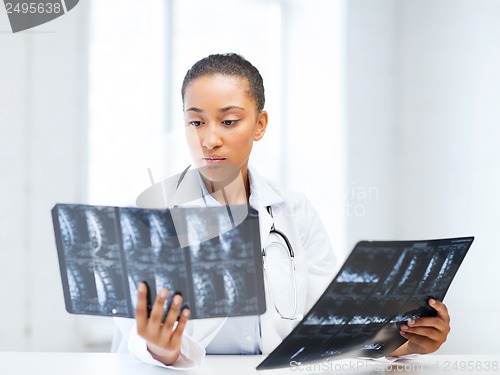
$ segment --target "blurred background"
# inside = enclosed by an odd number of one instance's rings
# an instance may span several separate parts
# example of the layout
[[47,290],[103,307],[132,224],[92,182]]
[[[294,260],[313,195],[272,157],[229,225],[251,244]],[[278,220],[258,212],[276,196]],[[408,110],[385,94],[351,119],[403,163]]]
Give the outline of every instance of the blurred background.
[[6,13],[0,8],[0,300],[0,350],[35,351],[108,351],[113,328],[112,319],[69,315],[65,311],[50,212],[56,202],[114,205],[134,204],[136,196],[151,184],[148,169],[156,181],[182,170],[190,161],[184,145],[180,86],[186,70],[197,60],[213,52],[239,52],[259,68],[264,78],[270,122],[265,138],[255,146],[252,162],[264,175],[306,193],[321,215],[341,261],[359,240],[421,239],[473,235],[477,237],[445,299],[452,315],[452,332],[439,354],[494,354],[500,323],[494,316],[500,310],[498,265],[500,261],[498,240],[500,193],[500,3],[496,0],[231,0],[82,0],[72,12],[32,30],[12,34]]

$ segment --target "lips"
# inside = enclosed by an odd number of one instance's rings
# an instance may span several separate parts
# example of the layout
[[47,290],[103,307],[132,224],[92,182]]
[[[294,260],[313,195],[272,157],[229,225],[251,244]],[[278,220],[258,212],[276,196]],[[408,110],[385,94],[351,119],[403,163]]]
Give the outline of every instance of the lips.
[[221,163],[225,161],[227,159],[223,157],[213,156],[208,156],[202,158],[206,163],[213,164]]

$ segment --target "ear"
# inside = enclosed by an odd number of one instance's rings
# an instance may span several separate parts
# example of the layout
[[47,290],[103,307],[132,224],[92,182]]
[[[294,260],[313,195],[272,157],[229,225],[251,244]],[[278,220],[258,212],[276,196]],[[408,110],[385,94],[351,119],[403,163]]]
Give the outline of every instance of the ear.
[[254,136],[254,141],[259,141],[264,135],[267,127],[268,121],[268,112],[263,110],[258,114],[256,126]]

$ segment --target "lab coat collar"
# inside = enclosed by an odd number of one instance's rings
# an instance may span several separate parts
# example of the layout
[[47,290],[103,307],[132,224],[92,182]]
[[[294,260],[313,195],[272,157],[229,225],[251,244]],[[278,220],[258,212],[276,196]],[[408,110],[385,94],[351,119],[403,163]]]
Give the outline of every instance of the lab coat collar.
[[[282,202],[285,200],[281,193],[266,179],[259,174],[253,167],[249,165],[248,170],[250,185],[250,194],[249,205],[260,212],[262,209]],[[174,188],[174,198],[171,205],[180,205],[191,200],[191,205],[207,205],[203,200],[203,194],[207,199],[214,198],[207,196],[208,192],[202,182],[198,172],[193,173],[190,170],[179,183],[178,187]],[[177,175],[173,180],[176,184],[180,179]]]
[[277,191],[276,187],[273,187],[269,181],[261,176],[253,167],[249,166],[248,170],[250,185],[250,193],[251,191],[249,202],[250,206],[258,211],[259,216],[260,238],[261,249],[265,249],[271,229],[274,223],[274,218],[269,213],[267,209],[268,206],[272,206],[280,203],[284,201],[283,195]]
[[260,211],[260,208],[264,207],[264,208],[283,202],[284,198],[280,192],[278,192],[276,188],[271,185],[269,181],[260,175],[253,167],[249,165],[248,170],[250,185],[250,198],[249,202],[252,207]]
[[[137,200],[137,206],[145,208],[171,208],[177,206],[185,206],[198,207],[212,204],[216,200],[210,201],[211,197],[203,197],[204,191],[200,185],[201,181],[197,170],[188,170],[182,179],[180,174],[169,178],[156,184],[149,188],[140,195]],[[274,222],[274,220],[268,212],[267,207],[279,204],[285,201],[284,193],[271,182],[259,174],[253,166],[249,165],[248,169],[250,185],[250,196],[249,203],[251,207],[258,211],[259,217],[261,247],[264,248],[271,229]]]
[[[136,202],[138,207],[149,208],[163,208],[172,207],[178,205],[184,205],[189,202],[190,207],[198,204],[204,206],[203,195],[207,193],[202,190],[198,171],[194,170],[188,170],[184,176],[181,174],[173,176],[157,183],[147,189],[139,195]],[[259,174],[253,167],[249,165],[248,169],[250,185],[250,205],[260,212],[261,208],[281,203],[285,200],[282,192],[277,189],[273,184]]]

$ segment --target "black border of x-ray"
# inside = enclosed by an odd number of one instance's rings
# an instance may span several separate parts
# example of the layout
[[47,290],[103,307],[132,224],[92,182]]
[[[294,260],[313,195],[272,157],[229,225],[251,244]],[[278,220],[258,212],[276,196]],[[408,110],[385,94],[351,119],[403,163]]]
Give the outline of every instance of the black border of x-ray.
[[[435,298],[441,301],[443,300],[449,288],[454,277],[474,240],[473,236],[461,237],[425,240],[403,241],[361,241],[356,244],[349,256],[330,284],[322,295],[297,326],[293,330],[256,368],[258,370],[263,370],[287,367],[292,366],[293,355],[301,348],[295,347],[287,353],[286,347],[296,340],[295,336],[301,329],[309,316],[315,313],[317,310],[322,308],[324,298],[326,298],[337,283],[337,279],[347,267],[351,265],[352,261],[358,250],[362,247],[371,247],[378,248],[384,246],[397,247],[400,254],[401,255],[405,248],[421,243],[428,243],[436,246],[439,244],[452,244],[458,242],[463,242],[467,243],[462,256],[457,262],[457,268],[450,276],[449,282],[441,289],[443,293],[428,296],[417,310],[413,311],[416,316],[435,316],[437,312],[428,303],[428,298]],[[386,323],[383,328],[376,333],[372,335],[370,339],[363,341],[362,345],[366,345],[371,343],[377,335],[384,335],[390,343],[381,350],[377,352],[377,355],[362,355],[365,357],[378,358],[386,356],[407,341],[399,333],[399,329],[394,329],[395,326],[400,327],[398,323]],[[362,356],[358,344],[356,347],[346,346],[346,350],[340,354],[322,357],[323,352],[322,348],[318,348],[318,354],[317,359],[309,361],[300,362],[301,365]],[[373,269],[373,265],[368,264],[366,270],[368,272]],[[406,312],[394,312],[394,317]],[[365,300],[369,298],[371,294],[364,296]],[[343,325],[347,324],[349,320],[347,320]]]
[[[58,256],[58,260],[64,298],[66,311],[71,314],[82,315],[135,318],[135,310],[132,303],[127,270],[126,258],[124,253],[123,240],[119,233],[121,233],[119,218],[119,209],[133,208],[134,210],[157,211],[165,211],[169,209],[143,209],[135,207],[99,206],[80,204],[72,204],[58,203],[52,208],[51,213]],[[66,206],[99,207],[108,207],[114,209],[117,220],[115,223],[115,230],[117,234],[119,245],[121,269],[123,270],[122,276],[126,299],[127,309],[127,314],[117,314],[98,312],[93,313],[87,312],[75,311],[72,306],[72,299],[69,288],[69,283],[61,231],[58,214],[59,208]],[[258,312],[255,314],[261,314],[265,313],[266,309],[262,263],[261,256],[261,251],[260,236],[256,235],[255,239],[259,255],[255,254],[253,265],[257,279],[256,282],[258,300],[257,305]],[[254,221],[258,229],[258,212],[249,206],[247,216],[241,224],[245,223],[249,220]],[[197,319],[194,300],[185,300],[182,307],[189,307],[191,311],[190,319]],[[156,298],[156,294],[150,292],[148,287],[148,310],[152,305],[152,301]],[[182,208],[181,210],[197,209],[195,208]],[[225,317],[227,316],[216,315],[215,317]],[[236,314],[231,316],[244,316]],[[193,284],[192,280],[187,283]],[[188,294],[192,296],[193,292]],[[192,285],[188,286],[192,289]],[[171,292],[171,296],[175,295]],[[173,291],[177,293],[180,291]]]

